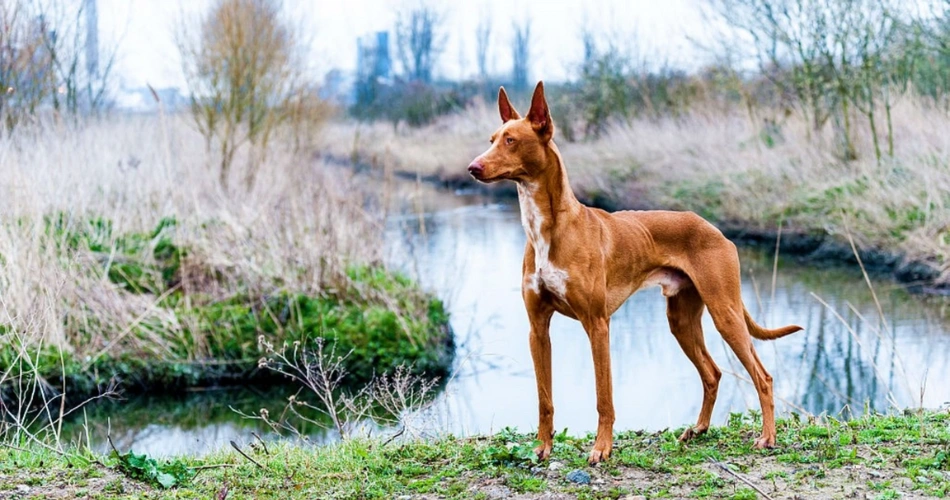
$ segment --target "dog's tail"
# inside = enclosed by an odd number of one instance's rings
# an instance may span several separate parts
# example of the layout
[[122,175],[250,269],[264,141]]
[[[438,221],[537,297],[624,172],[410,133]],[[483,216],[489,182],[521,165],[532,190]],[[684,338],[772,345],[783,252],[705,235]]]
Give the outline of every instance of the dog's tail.
[[796,324],[774,329],[767,329],[762,327],[755,322],[747,310],[743,307],[746,325],[752,337],[762,340],[774,340],[796,332],[804,329]]

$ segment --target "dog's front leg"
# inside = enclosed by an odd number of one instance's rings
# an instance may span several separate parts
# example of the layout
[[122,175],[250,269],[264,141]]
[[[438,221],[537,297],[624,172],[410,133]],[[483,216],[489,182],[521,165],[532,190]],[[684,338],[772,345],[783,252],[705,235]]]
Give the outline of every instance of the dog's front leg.
[[528,291],[525,295],[525,302],[529,317],[530,325],[530,346],[536,377],[538,393],[539,411],[538,438],[542,443],[534,450],[540,460],[548,459],[552,449],[553,431],[553,414],[551,348],[549,331],[553,310],[549,305],[542,303],[538,295]]
[[593,465],[608,458],[612,450],[612,434],[615,417],[612,395],[611,365],[609,347],[609,317],[596,317],[583,321],[583,325],[588,335],[591,344],[595,374],[597,408],[599,417],[597,434],[593,448],[589,456],[589,463]]

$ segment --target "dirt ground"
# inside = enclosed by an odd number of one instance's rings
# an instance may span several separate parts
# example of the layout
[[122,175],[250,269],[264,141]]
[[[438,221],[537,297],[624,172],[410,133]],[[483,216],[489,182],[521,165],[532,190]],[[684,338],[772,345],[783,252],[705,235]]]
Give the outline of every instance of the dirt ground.
[[58,470],[45,475],[35,471],[4,475],[0,474],[0,500],[16,499],[113,498],[145,493],[152,489],[137,481],[132,480],[114,471],[104,467],[93,467],[77,474],[68,471]]

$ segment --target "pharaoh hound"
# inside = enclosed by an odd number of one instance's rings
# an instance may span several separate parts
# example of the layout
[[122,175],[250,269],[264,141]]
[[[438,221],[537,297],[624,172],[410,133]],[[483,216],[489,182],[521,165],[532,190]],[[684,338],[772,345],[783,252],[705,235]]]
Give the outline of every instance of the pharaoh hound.
[[757,355],[751,339],[772,340],[802,329],[795,325],[768,330],[755,323],[743,304],[740,292],[740,266],[736,247],[716,227],[694,213],[666,211],[623,211],[612,213],[582,205],[572,192],[564,162],[552,138],[555,129],[540,81],[534,92],[529,112],[523,119],[510,102],[503,88],[499,90],[498,102],[502,124],[490,138],[491,146],[467,167],[473,178],[486,184],[507,179],[516,182],[523,227],[527,237],[523,263],[522,294],[530,324],[530,348],[535,370],[539,402],[538,457],[545,460],[552,450],[553,418],[551,349],[548,326],[555,311],[582,323],[591,345],[595,373],[598,429],[589,461],[593,465],[610,457],[614,417],[609,344],[610,316],[637,290],[658,285],[667,300],[667,317],[673,335],[699,373],[703,386],[703,401],[696,425],[684,431],[679,440],[686,441],[708,430],[722,372],[706,350],[700,317],[707,308],[717,329],[750,375],[761,404],[763,431],[753,444],[757,448],[774,447],[776,439],[772,379]]

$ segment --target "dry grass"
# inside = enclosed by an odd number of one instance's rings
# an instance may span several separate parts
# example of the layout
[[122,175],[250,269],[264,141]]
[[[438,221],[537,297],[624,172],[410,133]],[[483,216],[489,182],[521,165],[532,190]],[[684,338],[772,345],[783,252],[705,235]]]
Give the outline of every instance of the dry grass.
[[[373,197],[343,169],[335,169],[285,152],[281,144],[274,145],[254,190],[223,192],[213,168],[221,160],[206,152],[202,138],[184,118],[112,117],[80,127],[52,123],[20,132],[0,142],[0,306],[0,343],[9,345],[15,336],[28,344],[57,346],[80,359],[121,351],[160,356],[167,354],[168,337],[180,334],[183,320],[159,305],[161,297],[130,293],[106,278],[104,270],[121,255],[102,257],[81,249],[64,250],[63,234],[50,230],[48,221],[62,216],[69,226],[80,227],[99,217],[113,223],[112,237],[124,233],[150,233],[162,218],[175,218],[174,241],[189,251],[182,259],[180,287],[189,291],[187,300],[207,300],[237,292],[259,297],[281,290],[310,294],[346,286],[345,266],[354,262],[372,262],[380,259],[381,235],[379,216],[364,211]],[[239,167],[231,175],[242,175]]]
[[[904,255],[907,260],[926,262],[940,270],[942,283],[950,283],[950,238],[946,237],[950,214],[950,115],[913,96],[904,96],[893,109],[895,157],[875,162],[869,129],[858,119],[855,140],[859,160],[843,162],[832,124],[817,133],[809,130],[807,121],[796,115],[778,118],[777,127],[765,128],[765,118],[775,119],[771,110],[761,110],[755,118],[739,107],[710,107],[675,119],[641,120],[612,127],[604,137],[596,141],[560,144],[575,190],[588,199],[618,207],[690,209],[719,222],[733,222],[755,229],[775,229],[781,221],[784,227],[836,236],[846,244],[849,231],[861,248],[873,248]],[[477,105],[464,114],[445,117],[433,125],[419,129],[395,129],[383,124],[335,124],[326,132],[324,149],[335,157],[356,157],[371,164],[454,180],[465,180],[468,161],[488,147],[487,137],[500,123],[493,105]]]

